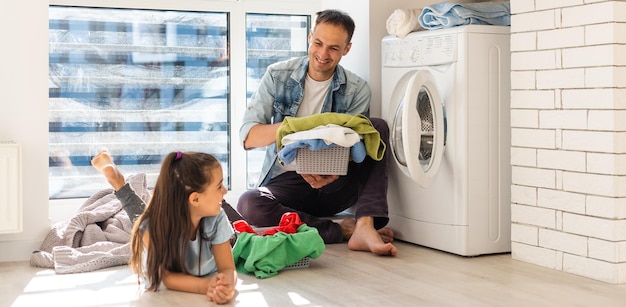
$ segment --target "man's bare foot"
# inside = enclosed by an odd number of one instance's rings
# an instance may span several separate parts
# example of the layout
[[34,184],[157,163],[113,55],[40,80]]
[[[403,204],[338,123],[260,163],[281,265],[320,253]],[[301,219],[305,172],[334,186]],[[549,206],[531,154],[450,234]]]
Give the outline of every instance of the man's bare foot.
[[356,220],[352,218],[346,218],[339,223],[341,227],[342,231],[343,239],[347,242],[351,237],[354,231],[356,224]]
[[392,229],[387,227],[385,227],[378,230],[377,231],[384,243],[390,243],[394,241],[394,235],[395,235]]
[[[346,218],[339,223],[341,227],[344,240],[348,241],[351,237],[354,231],[356,224],[356,220],[352,218]],[[390,243],[394,241],[394,234],[393,230],[387,227],[385,227],[378,230],[377,231],[384,243]]]
[[103,150],[96,155],[91,161],[92,166],[97,170],[103,174],[107,180],[116,191],[123,187],[125,183],[125,179],[123,175],[119,172],[110,155],[107,150]]
[[362,251],[369,251],[375,254],[382,255],[388,255],[395,256],[397,253],[397,248],[392,244],[394,233],[390,228],[383,228],[377,231],[373,226],[373,217],[363,217],[356,221],[353,219],[345,219],[340,222],[344,239],[348,240],[348,246],[351,250]]

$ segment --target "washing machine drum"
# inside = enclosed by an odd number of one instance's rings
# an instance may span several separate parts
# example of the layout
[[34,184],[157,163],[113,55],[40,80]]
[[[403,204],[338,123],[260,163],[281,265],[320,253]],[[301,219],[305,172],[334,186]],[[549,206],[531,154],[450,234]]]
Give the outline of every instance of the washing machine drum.
[[431,74],[427,71],[420,70],[414,73],[408,82],[403,96],[396,109],[391,132],[391,146],[393,155],[397,163],[401,165],[401,169],[420,186],[427,188],[431,183],[436,175],[442,160],[445,144],[445,115],[444,106]]

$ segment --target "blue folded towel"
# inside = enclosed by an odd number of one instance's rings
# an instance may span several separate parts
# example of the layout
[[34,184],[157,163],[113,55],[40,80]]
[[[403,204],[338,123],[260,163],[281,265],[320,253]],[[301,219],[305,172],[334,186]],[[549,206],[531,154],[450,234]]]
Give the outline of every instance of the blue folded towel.
[[469,3],[463,4],[447,2],[442,2],[424,7],[418,19],[420,24],[423,28],[428,30],[453,27],[456,26],[471,24],[496,25],[510,26],[510,2],[491,2]]

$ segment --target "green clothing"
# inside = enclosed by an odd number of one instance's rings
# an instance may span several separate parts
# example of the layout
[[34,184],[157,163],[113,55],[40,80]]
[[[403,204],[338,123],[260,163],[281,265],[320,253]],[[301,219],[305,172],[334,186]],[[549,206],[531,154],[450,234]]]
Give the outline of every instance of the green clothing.
[[319,257],[325,249],[324,243],[316,228],[310,227],[305,224],[301,224],[297,229],[297,233],[291,234],[282,232],[278,232],[273,235],[262,236],[244,232],[240,233],[233,249],[233,255],[237,269],[237,271],[244,273],[253,273],[258,278],[267,278],[277,275],[278,271],[301,260],[305,257],[309,257],[314,259]]
[[373,126],[369,119],[365,116],[361,114],[354,115],[339,113],[327,112],[303,117],[285,117],[278,129],[276,133],[276,144],[279,151],[282,147],[282,138],[286,135],[300,131],[309,130],[319,126],[323,126],[329,124],[334,124],[349,128],[355,131],[357,134],[362,135],[367,154],[374,160],[379,161],[382,159],[385,151],[385,143],[381,140],[379,132]]

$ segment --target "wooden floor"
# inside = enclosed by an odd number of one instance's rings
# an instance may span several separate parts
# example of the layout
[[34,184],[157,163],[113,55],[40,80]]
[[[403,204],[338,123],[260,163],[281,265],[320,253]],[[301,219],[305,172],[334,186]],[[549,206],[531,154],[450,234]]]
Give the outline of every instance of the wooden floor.
[[[626,306],[626,285],[612,285],[514,260],[507,254],[491,255],[467,258],[397,241],[398,257],[381,257],[362,252],[348,251],[346,244],[329,245],[320,258],[311,260],[308,268],[281,271],[277,276],[265,279],[258,279],[253,276],[240,274],[237,299],[230,306],[517,306]],[[124,266],[86,273],[63,275],[56,275],[53,270],[30,267],[27,262],[0,263],[0,306],[211,306],[202,295],[177,292],[164,289],[158,292],[142,292],[137,283],[137,278]]]

